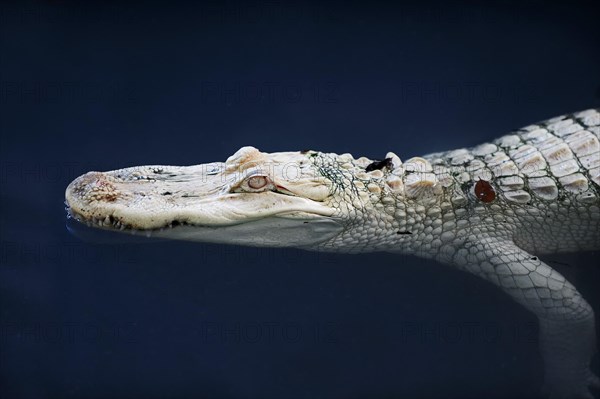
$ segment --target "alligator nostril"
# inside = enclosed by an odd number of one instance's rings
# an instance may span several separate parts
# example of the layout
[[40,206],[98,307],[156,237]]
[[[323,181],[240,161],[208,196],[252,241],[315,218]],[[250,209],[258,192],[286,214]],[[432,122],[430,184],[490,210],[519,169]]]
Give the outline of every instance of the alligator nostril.
[[70,203],[70,200],[75,199],[88,203],[96,201],[97,202],[114,202],[118,197],[119,193],[117,189],[104,173],[98,172],[90,172],[75,179],[69,186],[67,190],[67,199]]

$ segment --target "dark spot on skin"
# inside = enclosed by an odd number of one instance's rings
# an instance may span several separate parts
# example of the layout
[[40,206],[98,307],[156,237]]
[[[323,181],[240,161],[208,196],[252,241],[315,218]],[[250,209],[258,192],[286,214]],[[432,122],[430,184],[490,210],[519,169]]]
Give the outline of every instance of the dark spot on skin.
[[307,221],[302,222],[305,224],[310,223]]
[[176,220],[171,223],[172,227],[175,227],[180,225],[181,223],[178,221]]
[[413,233],[409,231],[397,231],[397,234],[402,235],[410,235]]
[[162,195],[164,196],[168,195],[172,195],[172,193],[167,191],[165,192],[163,192]]
[[536,261],[539,259],[535,256],[530,259]]
[[390,169],[393,167],[391,158],[386,158],[383,160],[379,161],[375,161],[368,165],[365,169],[366,173],[374,170],[380,170],[386,167]]
[[484,180],[478,180],[475,186],[475,194],[479,200],[485,203],[489,203],[495,200],[496,195],[494,190],[491,184]]

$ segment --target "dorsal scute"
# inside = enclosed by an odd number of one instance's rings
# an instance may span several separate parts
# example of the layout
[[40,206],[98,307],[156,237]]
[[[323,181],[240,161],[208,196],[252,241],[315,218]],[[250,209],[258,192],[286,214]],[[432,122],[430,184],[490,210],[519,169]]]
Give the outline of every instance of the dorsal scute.
[[418,200],[432,197],[433,195],[437,194],[438,179],[434,173],[426,172],[415,172],[413,173],[406,173],[404,179],[404,193],[407,198]]
[[433,167],[428,159],[420,157],[414,157],[407,160],[402,166],[403,171],[402,176],[404,194],[407,198],[417,200],[429,198],[438,193],[437,188],[440,186],[436,174],[433,173]]
[[390,159],[391,161],[391,170],[393,170],[402,166],[402,162],[400,158],[394,153],[392,152],[388,152],[385,157],[386,159]]
[[406,161],[404,165],[405,172],[419,172],[428,173],[433,171],[433,167],[429,161],[421,157],[413,157]]

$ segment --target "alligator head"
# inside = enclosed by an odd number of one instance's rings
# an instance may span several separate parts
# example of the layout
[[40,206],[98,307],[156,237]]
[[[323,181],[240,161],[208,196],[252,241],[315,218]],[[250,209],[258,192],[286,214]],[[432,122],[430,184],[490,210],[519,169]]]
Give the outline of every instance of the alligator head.
[[211,163],[185,167],[167,166],[141,166],[105,172],[90,172],[75,179],[66,189],[66,202],[70,216],[91,226],[128,232],[143,232],[152,236],[187,240],[260,246],[277,246],[300,247],[312,246],[330,238],[342,230],[339,207],[335,206],[333,183],[312,160],[317,152],[297,152],[263,153],[252,147],[243,147],[223,163]]

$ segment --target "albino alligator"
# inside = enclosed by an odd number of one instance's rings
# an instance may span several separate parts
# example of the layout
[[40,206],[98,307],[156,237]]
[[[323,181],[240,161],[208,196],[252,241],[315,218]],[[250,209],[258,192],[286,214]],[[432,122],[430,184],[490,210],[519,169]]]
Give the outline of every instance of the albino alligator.
[[90,172],[77,178],[66,189],[66,199],[70,214],[79,221],[108,229],[146,232],[154,236],[208,242],[346,252],[392,251],[431,258],[477,275],[498,286],[538,317],[540,324],[540,348],[545,367],[544,392],[549,397],[572,398],[592,398],[591,389],[600,387],[600,380],[590,371],[589,364],[595,350],[595,313],[574,286],[536,256],[549,253],[600,249],[600,113],[595,109],[559,117],[526,127],[495,140],[475,147],[411,158],[404,162],[391,151],[382,161],[314,151],[263,153],[252,147],[243,147],[224,162],[184,167],[168,166],[141,166],[106,172]]

